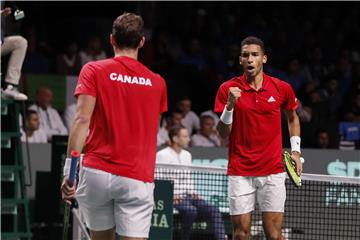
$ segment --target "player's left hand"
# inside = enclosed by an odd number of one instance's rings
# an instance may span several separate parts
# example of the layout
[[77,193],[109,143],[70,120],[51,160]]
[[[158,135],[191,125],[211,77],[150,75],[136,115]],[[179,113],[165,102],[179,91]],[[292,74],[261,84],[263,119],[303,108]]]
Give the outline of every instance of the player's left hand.
[[296,165],[296,169],[298,177],[299,175],[300,177],[303,169],[302,163],[300,159],[301,155],[299,152],[294,151],[292,152],[291,153],[291,157],[295,163]]
[[76,182],[75,184],[71,186],[69,185],[67,176],[65,176],[62,183],[61,187],[60,191],[61,189],[62,198],[67,204],[71,205],[71,200],[76,198]]

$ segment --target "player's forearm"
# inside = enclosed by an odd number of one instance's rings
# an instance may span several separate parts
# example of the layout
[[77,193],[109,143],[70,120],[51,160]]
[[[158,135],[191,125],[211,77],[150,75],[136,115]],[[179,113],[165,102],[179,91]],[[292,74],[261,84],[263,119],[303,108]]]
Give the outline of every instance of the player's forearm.
[[71,128],[69,136],[67,154],[68,158],[69,157],[72,150],[75,150],[79,152],[82,152],[83,146],[84,148],[86,138],[88,133],[88,129],[90,124],[90,117],[82,116],[76,116],[72,127]]
[[217,130],[219,134],[220,137],[224,139],[228,137],[230,134],[232,128],[232,124],[226,124],[221,121],[219,121],[217,125]]
[[300,136],[300,123],[299,118],[295,112],[289,116],[288,117],[288,126],[290,138],[292,136]]

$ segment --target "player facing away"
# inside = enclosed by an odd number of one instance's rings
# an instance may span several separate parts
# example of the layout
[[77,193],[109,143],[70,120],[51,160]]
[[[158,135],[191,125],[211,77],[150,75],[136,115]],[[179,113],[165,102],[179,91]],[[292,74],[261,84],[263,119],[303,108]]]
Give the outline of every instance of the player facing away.
[[299,119],[295,111],[298,105],[294,92],[288,83],[267,75],[263,71],[263,65],[267,60],[264,50],[264,45],[261,39],[254,37],[246,37],[241,44],[240,62],[244,71],[243,75],[231,79],[222,84],[218,90],[215,102],[214,112],[222,113],[217,128],[221,137],[229,137],[229,160],[227,173],[229,184],[228,189],[231,219],[233,226],[233,240],[249,239],[251,224],[251,213],[254,209],[256,198],[262,213],[263,226],[267,239],[283,239],[281,231],[283,220],[284,206],[286,197],[285,180],[285,175],[282,158],[281,109],[285,110],[289,128],[292,157],[296,164],[298,175],[302,173],[302,164],[300,160],[300,128]]
[[63,199],[67,202],[76,197],[81,211],[85,217],[85,222],[90,231],[92,240],[109,240],[115,239],[115,232],[120,235],[120,240],[138,240],[148,238],[153,207],[154,172],[156,155],[156,143],[160,114],[167,110],[167,95],[165,81],[161,76],[152,72],[137,60],[139,50],[144,44],[143,21],[140,16],[130,13],[124,13],[114,21],[110,41],[116,57],[103,60],[89,62],[82,68],[74,95],[78,98],[75,118],[69,134],[67,157],[71,150],[82,151],[84,146],[84,155],[80,172],[79,182],[75,194],[75,187],[71,187],[66,183],[70,160],[66,160],[64,168],[64,180],[61,188]]

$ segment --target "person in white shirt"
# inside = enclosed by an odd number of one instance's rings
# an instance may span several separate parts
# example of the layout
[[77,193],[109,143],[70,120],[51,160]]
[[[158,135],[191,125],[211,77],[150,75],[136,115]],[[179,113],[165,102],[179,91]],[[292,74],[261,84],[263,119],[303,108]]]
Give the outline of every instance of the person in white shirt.
[[204,115],[200,117],[200,130],[198,134],[194,134],[191,138],[191,146],[198,147],[219,147],[221,146],[221,142],[216,130],[214,130],[214,120],[211,116],[207,115]]
[[73,104],[68,105],[65,110],[63,116],[65,124],[68,130],[69,132],[70,130],[71,125],[72,127],[72,123],[74,119],[76,111],[76,103],[71,103]]
[[36,90],[36,103],[30,106],[29,109],[38,112],[40,119],[40,128],[46,133],[48,141],[51,142],[52,136],[55,135],[67,135],[68,132],[57,110],[51,107],[51,103],[53,98],[53,93],[50,88],[43,86]]
[[181,120],[182,122],[182,115],[180,111],[174,110],[166,115],[165,118],[165,122],[164,126],[160,127],[158,131],[157,138],[157,144],[158,148],[160,146],[170,145],[170,142],[168,132],[169,129],[175,126],[180,126],[182,125]]
[[189,134],[192,135],[194,131],[198,131],[200,127],[200,122],[199,118],[195,112],[191,111],[192,104],[191,100],[187,97],[185,97],[178,101],[177,108],[181,111],[183,116],[182,123],[188,130]]
[[200,119],[202,115],[203,116],[211,116],[213,118],[214,122],[214,129],[216,129],[216,127],[220,119],[219,116],[210,109],[210,110],[205,111],[200,114]]
[[[191,177],[191,171],[182,171],[180,172],[172,172],[170,179],[174,181],[174,208],[178,210],[180,215],[182,229],[181,240],[189,240],[192,226],[198,215],[202,216],[206,216],[210,218],[211,224],[215,238],[218,240],[224,240],[226,236],[225,235],[224,224],[220,210],[210,203],[202,199],[196,192]],[[185,149],[190,141],[188,130],[182,126],[175,126],[169,130],[169,136],[171,144],[170,146],[157,152],[156,163],[172,164],[177,165],[191,165],[192,161],[191,153],[185,150]]]
[[24,130],[22,128],[21,131],[22,135],[21,137],[21,141],[24,142],[28,141],[30,143],[47,143],[47,137],[45,132],[41,129],[39,129],[40,126],[39,115],[36,111],[30,110],[28,110],[26,114]]

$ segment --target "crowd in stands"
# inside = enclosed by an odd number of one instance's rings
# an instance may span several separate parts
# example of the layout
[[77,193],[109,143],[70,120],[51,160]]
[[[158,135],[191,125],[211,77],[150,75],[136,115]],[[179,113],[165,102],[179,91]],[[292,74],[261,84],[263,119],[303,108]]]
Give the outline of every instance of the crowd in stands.
[[[221,83],[242,73],[239,63],[239,45],[244,36],[255,35],[264,40],[268,61],[265,65],[265,73],[290,83],[295,91],[299,101],[298,113],[301,119],[303,146],[310,148],[347,148],[350,140],[350,149],[360,148],[360,16],[359,5],[353,8],[350,4],[312,3],[307,4],[295,3],[245,3],[239,2],[189,3],[168,3],[156,2],[149,4],[138,2],[133,4],[133,9],[143,16],[146,21],[146,44],[140,52],[140,60],[147,66],[162,75],[167,82],[170,108],[168,114],[164,116],[159,132],[158,141],[159,146],[167,144],[169,139],[166,133],[169,128],[180,123],[192,134],[190,146],[225,146],[226,142],[222,141],[218,138],[215,127],[219,118],[209,109],[213,108],[216,91]],[[86,62],[110,57],[109,30],[101,25],[113,20],[108,16],[99,16],[96,24],[97,28],[91,29],[86,25],[94,23],[94,17],[80,15],[79,22],[73,21],[77,17],[71,16],[73,28],[79,30],[78,34],[66,33],[65,28],[59,28],[64,22],[54,22],[51,27],[43,22],[31,21],[22,28],[22,33],[28,42],[28,48],[23,67],[23,74],[34,73],[44,73],[78,75],[81,68]],[[46,119],[44,113],[40,112],[40,126]],[[65,135],[66,128],[62,126],[56,130]],[[284,145],[289,147],[288,138],[284,136]],[[116,9],[114,16],[123,10]],[[61,35],[61,43],[56,39]],[[344,121],[349,125],[340,125]]]

